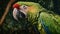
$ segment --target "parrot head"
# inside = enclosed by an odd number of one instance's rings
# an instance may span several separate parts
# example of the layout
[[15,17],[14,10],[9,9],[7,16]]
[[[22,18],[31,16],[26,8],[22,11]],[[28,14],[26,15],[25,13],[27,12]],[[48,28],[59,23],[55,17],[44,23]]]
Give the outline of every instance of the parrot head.
[[39,12],[41,7],[40,6],[38,3],[30,2],[18,2],[14,4],[13,5],[13,16],[15,20],[17,20],[21,18],[25,19],[26,18],[30,18],[28,20],[31,20],[31,18],[34,19],[35,19],[35,17],[38,13]]
[[13,6],[13,15],[14,19],[18,20],[20,18],[27,18],[27,16],[28,6],[25,5],[15,4]]

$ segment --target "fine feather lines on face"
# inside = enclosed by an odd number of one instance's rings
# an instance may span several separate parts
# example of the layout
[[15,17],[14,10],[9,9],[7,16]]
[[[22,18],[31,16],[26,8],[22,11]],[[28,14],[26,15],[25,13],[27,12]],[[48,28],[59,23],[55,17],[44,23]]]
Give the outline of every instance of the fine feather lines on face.
[[21,7],[20,5],[20,10],[24,12],[27,12],[28,10],[28,6],[24,5],[22,5]]
[[26,16],[28,11],[28,6],[24,5],[21,5],[20,7],[20,11],[24,13]]

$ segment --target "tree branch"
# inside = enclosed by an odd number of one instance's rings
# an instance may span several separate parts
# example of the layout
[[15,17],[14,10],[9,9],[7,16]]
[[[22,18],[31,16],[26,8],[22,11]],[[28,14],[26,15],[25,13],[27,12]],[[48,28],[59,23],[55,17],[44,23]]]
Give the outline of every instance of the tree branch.
[[8,4],[2,17],[0,21],[0,24],[1,26],[7,14],[8,13],[11,6],[14,1],[15,3],[15,0],[10,0]]

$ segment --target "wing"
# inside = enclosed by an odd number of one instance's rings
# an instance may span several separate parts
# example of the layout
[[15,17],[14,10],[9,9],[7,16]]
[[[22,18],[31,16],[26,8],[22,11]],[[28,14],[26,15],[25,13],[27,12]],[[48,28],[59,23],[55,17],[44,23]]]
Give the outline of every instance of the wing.
[[44,12],[43,11],[40,15],[40,18],[39,19],[43,27],[47,34],[60,34],[60,16],[55,14],[51,14]]

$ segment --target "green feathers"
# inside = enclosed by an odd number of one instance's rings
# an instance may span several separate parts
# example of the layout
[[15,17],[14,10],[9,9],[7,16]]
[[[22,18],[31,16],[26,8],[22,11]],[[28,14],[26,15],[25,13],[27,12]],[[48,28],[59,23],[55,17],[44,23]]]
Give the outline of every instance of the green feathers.
[[46,26],[48,26],[48,28],[51,32],[53,34],[59,34],[60,32],[60,16],[55,14],[53,15],[54,14],[45,13],[47,12],[42,12],[40,15],[41,19],[43,19],[45,27]]
[[[52,34],[60,34],[60,16],[53,13],[52,11],[47,10],[37,3],[34,3],[34,2],[21,2],[21,1],[17,2],[17,4],[20,4],[20,5],[26,5],[26,6],[29,6],[28,12],[27,12],[27,19],[24,20],[20,20],[20,22],[18,22],[16,20],[14,20],[13,16],[12,16],[12,11],[10,11],[6,17],[5,21],[2,27],[3,27],[3,30],[12,30],[13,29],[15,32],[16,30],[20,30],[25,28],[26,30],[30,28],[33,28],[33,26],[35,26],[35,28],[37,28],[36,30],[39,31],[41,34],[46,34],[46,32],[44,31],[44,28],[42,27],[43,25],[41,25],[42,23],[41,22],[42,19],[44,21],[44,26],[48,26],[48,29],[51,31]],[[34,25],[29,27],[28,25]],[[50,12],[52,12],[50,13]],[[27,24],[28,23],[28,24]],[[27,28],[27,29],[26,28]]]

